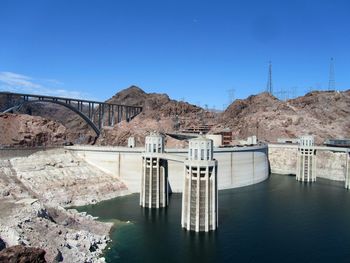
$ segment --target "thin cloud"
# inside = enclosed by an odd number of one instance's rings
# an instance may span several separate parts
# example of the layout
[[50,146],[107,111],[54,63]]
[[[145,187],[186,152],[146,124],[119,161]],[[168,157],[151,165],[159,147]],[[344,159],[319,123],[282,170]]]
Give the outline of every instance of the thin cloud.
[[58,80],[54,79],[42,79],[41,81],[46,84],[49,85],[63,85],[64,83]]
[[9,87],[15,88],[16,90],[20,88],[28,90],[36,89],[40,89],[41,85],[31,82],[32,78],[31,78],[27,76],[15,73],[9,72],[0,72],[0,82]]
[[56,86],[63,85],[63,83],[57,80],[49,79],[35,79],[29,76],[11,72],[0,72],[0,90],[12,92],[23,93],[37,94],[42,95],[54,96],[74,98],[87,99],[90,97],[88,94],[80,92],[81,91],[63,89],[60,87],[51,87]]

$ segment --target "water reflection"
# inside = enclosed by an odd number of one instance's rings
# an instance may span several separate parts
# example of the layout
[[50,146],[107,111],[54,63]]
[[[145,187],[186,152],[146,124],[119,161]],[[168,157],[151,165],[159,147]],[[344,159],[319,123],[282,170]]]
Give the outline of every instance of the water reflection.
[[168,208],[167,207],[163,208],[154,208],[150,209],[148,208],[140,207],[140,212],[144,219],[147,223],[153,223],[158,222],[156,223],[163,222],[167,222],[167,212]]

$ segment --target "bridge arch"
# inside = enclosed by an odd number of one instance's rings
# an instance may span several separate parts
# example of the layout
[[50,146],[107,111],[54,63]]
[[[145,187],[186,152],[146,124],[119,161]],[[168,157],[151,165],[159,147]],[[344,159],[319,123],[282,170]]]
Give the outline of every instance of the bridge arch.
[[100,131],[96,125],[90,120],[88,116],[87,116],[76,108],[69,104],[65,103],[61,101],[53,100],[42,99],[40,100],[32,100],[24,101],[17,105],[9,108],[7,110],[3,111],[3,113],[7,113],[13,111],[17,109],[19,109],[23,106],[27,104],[45,102],[52,103],[56,104],[61,105],[69,109],[78,115],[94,130],[98,137],[100,135]]

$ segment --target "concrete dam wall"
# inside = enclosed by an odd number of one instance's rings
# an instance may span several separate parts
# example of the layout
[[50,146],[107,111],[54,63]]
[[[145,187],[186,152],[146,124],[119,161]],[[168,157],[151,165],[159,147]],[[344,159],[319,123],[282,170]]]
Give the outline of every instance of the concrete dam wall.
[[[269,170],[267,156],[267,146],[257,146],[253,147],[214,148],[214,157],[218,162],[218,190],[240,187],[258,183],[268,178]],[[142,161],[141,154],[145,148],[107,147],[83,146],[70,146],[65,148],[84,160],[107,173],[115,175],[126,184],[131,192],[140,192],[142,168]],[[182,192],[184,175],[184,161],[187,156],[187,149],[167,149],[165,155],[168,160],[168,175],[170,187],[172,192]]]

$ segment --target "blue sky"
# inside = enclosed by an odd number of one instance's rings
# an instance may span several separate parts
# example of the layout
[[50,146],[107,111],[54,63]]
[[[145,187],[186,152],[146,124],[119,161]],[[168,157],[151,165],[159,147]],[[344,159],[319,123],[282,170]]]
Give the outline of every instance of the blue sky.
[[136,85],[148,92],[166,93],[174,99],[184,99],[192,103],[220,109],[229,102],[229,90],[234,89],[234,98],[243,98],[266,89],[268,61],[272,61],[274,90],[295,88],[298,96],[310,89],[327,89],[330,56],[335,58],[336,89],[343,90],[350,88],[350,2],[333,0],[257,1],[144,1],[76,1],[32,1],[0,0],[0,90],[6,90],[88,98],[104,100],[130,85]]

